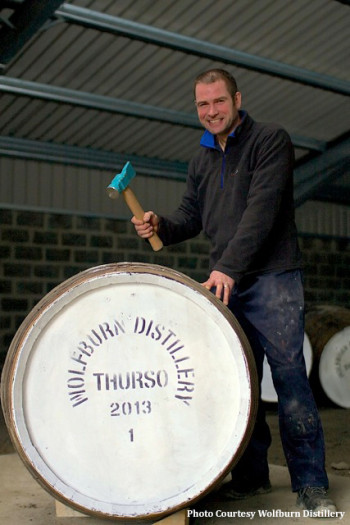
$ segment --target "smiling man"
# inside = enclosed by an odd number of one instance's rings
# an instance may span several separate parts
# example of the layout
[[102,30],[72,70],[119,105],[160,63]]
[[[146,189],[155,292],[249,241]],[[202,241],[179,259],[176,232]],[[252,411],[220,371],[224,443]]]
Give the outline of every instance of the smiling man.
[[[197,76],[194,85],[195,101],[199,119],[205,130],[198,149],[189,165],[187,189],[177,210],[169,216],[161,217],[150,211],[145,214],[143,220],[131,219],[139,236],[147,239],[157,232],[165,245],[177,243],[193,237],[203,230],[211,241],[209,276],[203,285],[210,290],[229,307],[244,329],[253,350],[260,382],[262,377],[264,354],[269,362],[276,391],[278,395],[280,432],[291,480],[292,490],[297,493],[297,505],[309,511],[337,511],[327,494],[328,482],[325,466],[323,431],[315,402],[308,381],[303,354],[304,326],[304,306],[301,261],[294,218],[293,177],[294,154],[290,137],[280,125],[258,123],[245,111],[241,111],[241,97],[234,78],[224,69],[212,69]],[[271,440],[261,401],[252,437],[242,457],[232,472],[232,481],[223,487],[221,493],[225,498],[240,499],[271,490],[267,455]]]
[[225,150],[227,137],[241,121],[239,110],[241,106],[241,94],[237,91],[230,93],[224,80],[219,80],[209,84],[204,84],[200,82],[196,84],[195,91],[196,105],[199,119],[201,123],[208,131],[216,136],[222,150]]

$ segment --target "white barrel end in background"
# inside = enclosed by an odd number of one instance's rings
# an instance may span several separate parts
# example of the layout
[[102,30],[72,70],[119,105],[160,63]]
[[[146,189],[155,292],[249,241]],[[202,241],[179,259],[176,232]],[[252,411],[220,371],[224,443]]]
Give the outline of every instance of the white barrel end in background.
[[350,326],[348,326],[329,339],[322,352],[319,365],[319,377],[321,385],[325,393],[330,400],[342,408],[350,408]]
[[[262,400],[268,403],[277,403],[278,397],[273,383],[271,371],[270,367],[267,360],[265,355],[263,365],[263,375],[261,387],[261,396]],[[305,362],[307,374],[309,376],[311,372],[313,361],[313,354],[312,349],[309,338],[305,332],[304,334],[303,351]]]
[[345,408],[350,408],[350,309],[334,305],[314,305],[307,312],[305,318],[305,325],[311,344],[313,351],[314,362],[313,369],[311,376],[311,383],[316,399],[321,403],[326,403],[330,401],[340,407]]

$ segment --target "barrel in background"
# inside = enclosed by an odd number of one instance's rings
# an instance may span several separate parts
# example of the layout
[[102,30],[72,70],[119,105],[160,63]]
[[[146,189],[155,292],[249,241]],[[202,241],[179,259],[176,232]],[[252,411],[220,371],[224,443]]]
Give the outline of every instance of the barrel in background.
[[342,408],[350,408],[350,326],[348,326],[330,338],[324,348],[320,358],[319,369],[319,376],[321,385],[324,391],[330,400]]
[[[271,371],[270,367],[267,360],[265,355],[263,365],[263,376],[261,386],[261,396],[262,400],[268,403],[277,403],[278,397],[273,383]],[[304,333],[303,350],[304,357],[307,374],[309,376],[311,372],[313,363],[313,354],[309,338],[306,333]]]
[[342,408],[350,408],[350,310],[346,308],[333,305],[317,305],[310,308],[307,312],[305,318],[305,329],[310,339],[314,357],[314,367],[310,378],[316,398],[322,402],[329,400]]

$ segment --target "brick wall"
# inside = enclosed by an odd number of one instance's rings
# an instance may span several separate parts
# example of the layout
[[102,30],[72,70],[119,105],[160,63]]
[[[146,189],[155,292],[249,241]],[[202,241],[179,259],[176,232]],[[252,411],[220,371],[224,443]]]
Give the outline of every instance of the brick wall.
[[300,245],[303,255],[305,279],[305,296],[306,306],[314,304],[332,304],[345,307],[350,308],[350,239],[342,238],[337,239],[324,237],[324,238],[301,235],[299,238]]
[[[165,249],[160,252],[153,252],[147,243],[138,238],[135,233],[132,224],[128,221],[104,218],[33,212],[4,209],[0,211],[1,236],[0,255],[1,266],[0,285],[1,316],[0,321],[0,365],[2,365],[8,348],[15,332],[22,321],[39,300],[57,285],[81,271],[92,267],[113,262],[142,262],[161,265],[173,268],[201,282],[207,278],[208,256],[208,244],[204,236]],[[324,302],[348,307],[350,303],[350,242],[345,240],[321,239],[304,236],[300,239],[305,262],[305,291],[306,301],[310,303]]]

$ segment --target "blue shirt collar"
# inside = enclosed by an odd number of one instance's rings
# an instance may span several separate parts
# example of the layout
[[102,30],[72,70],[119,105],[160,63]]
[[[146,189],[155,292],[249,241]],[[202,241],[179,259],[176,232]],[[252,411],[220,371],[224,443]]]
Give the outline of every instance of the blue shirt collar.
[[[209,148],[218,149],[219,147],[216,140],[216,136],[207,130],[206,129],[204,133],[202,136],[200,141],[200,145]],[[234,137],[237,129],[242,123],[248,113],[244,110],[241,111],[239,111],[241,122],[229,136],[230,137]]]

